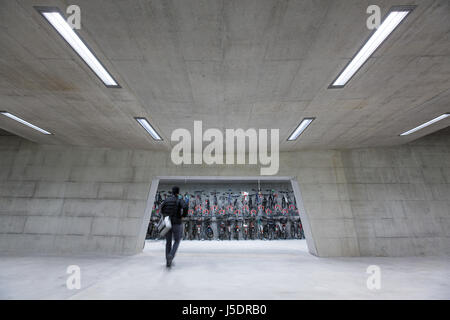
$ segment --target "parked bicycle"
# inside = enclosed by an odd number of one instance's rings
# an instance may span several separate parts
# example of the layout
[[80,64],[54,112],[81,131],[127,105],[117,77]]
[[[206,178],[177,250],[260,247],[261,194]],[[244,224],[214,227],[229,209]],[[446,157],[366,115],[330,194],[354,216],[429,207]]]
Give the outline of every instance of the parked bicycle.
[[234,223],[233,230],[234,239],[239,240],[240,230],[241,232],[239,221],[238,219],[234,219]]
[[205,217],[204,220],[204,231],[205,235],[208,240],[212,240],[214,237],[214,233],[211,224],[211,217]]
[[[258,185],[258,189],[217,191],[194,190],[185,192],[183,197],[189,208],[189,216],[183,220],[183,239],[210,240],[214,239],[221,240],[242,239],[246,240],[261,239],[267,240],[282,239],[304,239],[304,233],[293,192],[288,189],[264,189],[263,192]],[[146,239],[158,239],[159,235],[156,226],[159,221],[159,207],[170,192],[158,189],[155,196],[152,214],[147,230]]]

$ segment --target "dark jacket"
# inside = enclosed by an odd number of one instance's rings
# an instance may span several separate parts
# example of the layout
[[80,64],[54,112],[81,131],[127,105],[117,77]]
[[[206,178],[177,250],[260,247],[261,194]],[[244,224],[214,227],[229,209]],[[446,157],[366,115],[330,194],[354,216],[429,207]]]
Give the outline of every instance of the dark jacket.
[[184,200],[180,199],[177,199],[179,198],[172,195],[170,196],[164,200],[161,206],[161,211],[164,216],[170,216],[172,225],[173,224],[181,224],[182,222],[182,217],[188,216],[187,215],[188,211],[188,207]]

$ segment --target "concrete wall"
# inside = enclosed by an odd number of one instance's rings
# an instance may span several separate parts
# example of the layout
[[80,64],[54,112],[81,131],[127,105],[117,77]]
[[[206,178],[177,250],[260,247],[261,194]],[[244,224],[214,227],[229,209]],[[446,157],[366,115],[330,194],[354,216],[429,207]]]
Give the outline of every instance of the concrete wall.
[[130,164],[138,161],[139,153],[126,150],[88,149],[56,146],[37,145],[17,138],[3,139],[0,149],[1,156],[0,187],[0,250],[14,252],[42,252],[46,253],[79,252],[128,253],[135,248],[137,231],[140,227],[149,189],[149,185]]
[[[244,176],[259,176],[259,166],[176,166],[171,163],[168,153],[139,150],[126,150],[39,145],[14,137],[0,137],[0,251],[16,252],[63,253],[101,253],[136,254],[137,237],[144,220],[145,207],[152,179],[157,176],[207,175]],[[299,182],[306,212],[311,225],[314,242],[319,256],[344,256],[375,255],[389,256],[435,254],[449,254],[450,163],[449,136],[448,131],[402,147],[385,149],[325,150],[280,153],[280,176],[296,176]]]
[[450,255],[450,127],[403,146],[389,148],[343,150],[342,156],[353,219],[359,246],[360,255],[392,256],[439,255]]

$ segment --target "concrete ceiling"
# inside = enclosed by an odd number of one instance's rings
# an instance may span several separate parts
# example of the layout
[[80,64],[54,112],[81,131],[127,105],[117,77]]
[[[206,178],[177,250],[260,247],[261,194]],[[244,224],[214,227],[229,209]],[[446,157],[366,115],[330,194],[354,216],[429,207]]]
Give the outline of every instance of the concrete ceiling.
[[[450,0],[391,1],[273,0],[107,0],[59,1],[1,0],[0,8],[0,107],[52,132],[52,136],[43,135],[2,116],[0,120],[0,128],[40,143],[161,149],[171,148],[170,135],[175,128],[193,129],[193,120],[203,120],[203,128],[280,128],[281,150],[298,150],[304,148],[340,148],[402,144],[450,125],[450,118],[407,137],[398,137],[401,133],[450,110]],[[344,89],[326,89],[371,33],[366,26],[366,7],[371,4],[380,5],[383,15],[394,5],[419,5]],[[70,4],[80,5],[82,28],[78,32],[120,84],[120,89],[106,88],[42,17],[33,9],[33,5],[56,6],[64,10]],[[134,120],[135,116],[146,116],[164,138],[163,142],[154,142]],[[304,117],[317,117],[297,142],[286,142],[287,137]]]
[[5,130],[0,129],[0,136],[15,136],[15,135]]

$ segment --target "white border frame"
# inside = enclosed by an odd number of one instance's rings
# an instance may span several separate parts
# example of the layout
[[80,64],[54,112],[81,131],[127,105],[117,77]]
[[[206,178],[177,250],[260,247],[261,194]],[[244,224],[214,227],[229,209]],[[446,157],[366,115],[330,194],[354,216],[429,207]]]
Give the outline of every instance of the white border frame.
[[168,183],[172,181],[185,181],[185,183],[192,181],[213,181],[217,182],[232,181],[258,181],[281,182],[290,182],[293,190],[303,227],[309,253],[318,256],[317,249],[309,222],[309,218],[304,206],[299,185],[296,178],[291,176],[246,176],[242,177],[236,176],[159,176],[152,180],[152,181],[147,201],[146,209],[143,218],[141,229],[137,239],[136,252],[137,254],[143,250],[143,242],[145,245],[145,238],[152,211],[157,190],[160,182],[164,183]]

